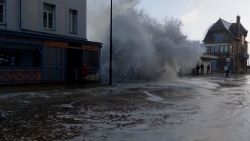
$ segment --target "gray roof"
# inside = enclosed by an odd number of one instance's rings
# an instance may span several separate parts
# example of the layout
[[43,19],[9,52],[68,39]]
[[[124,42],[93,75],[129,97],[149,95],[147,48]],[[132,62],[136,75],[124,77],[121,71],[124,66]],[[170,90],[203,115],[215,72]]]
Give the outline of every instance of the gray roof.
[[[208,32],[205,37],[204,42],[208,42],[210,40],[209,33],[214,32],[220,31],[222,30],[226,30],[232,39],[238,40],[238,24],[236,23],[232,23],[228,22],[225,20],[220,18],[220,19],[209,28]],[[246,30],[242,24],[240,24],[240,34],[247,36],[248,31]]]
[[230,25],[231,27],[232,23],[230,23],[220,18],[220,19],[224,26],[229,32],[230,29]]
[[[237,23],[230,23],[226,21],[225,20],[220,18],[219,21],[221,21],[224,27],[232,36],[237,37],[237,30],[238,28]],[[240,33],[247,34],[248,32],[241,23],[240,25]]]

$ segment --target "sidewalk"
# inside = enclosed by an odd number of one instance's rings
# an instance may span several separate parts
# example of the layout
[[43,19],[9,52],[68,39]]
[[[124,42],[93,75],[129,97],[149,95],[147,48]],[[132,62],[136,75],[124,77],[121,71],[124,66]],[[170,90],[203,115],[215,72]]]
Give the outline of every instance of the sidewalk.
[[[198,75],[192,75],[190,76],[197,77],[225,77],[225,73],[212,73],[214,74],[210,74]],[[250,73],[240,74],[233,73],[229,73],[229,77],[236,77],[240,76],[249,75]]]
[[46,91],[61,90],[78,89],[88,88],[101,87],[106,86],[100,83],[84,83],[86,84],[80,83],[50,83],[48,84],[29,84],[11,85],[0,85],[0,94],[12,93],[25,92],[29,92]]

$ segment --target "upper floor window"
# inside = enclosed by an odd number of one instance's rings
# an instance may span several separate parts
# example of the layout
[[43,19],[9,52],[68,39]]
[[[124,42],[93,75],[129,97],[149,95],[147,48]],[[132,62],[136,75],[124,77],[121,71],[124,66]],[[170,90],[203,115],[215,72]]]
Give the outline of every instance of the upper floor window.
[[241,39],[242,45],[246,44],[245,43],[245,36],[243,35],[242,34]]
[[217,34],[214,34],[214,42],[216,43],[220,43],[224,42],[224,39],[223,34],[219,33],[215,33]]
[[231,45],[229,45],[228,50],[228,52],[232,52],[233,54],[233,46]]
[[78,14],[77,10],[74,10],[70,9],[69,12],[69,29],[70,33],[72,33],[76,34],[77,32],[77,25],[78,27],[77,23],[78,21],[77,17],[78,19]]
[[211,53],[215,53],[215,46],[211,46]]
[[55,28],[55,5],[50,4],[46,3],[44,3],[43,12],[43,28],[45,29],[54,30]]
[[219,53],[220,51],[220,46],[215,46],[215,53]]
[[210,53],[210,50],[211,46],[207,46],[207,53]]
[[5,24],[5,0],[0,0],[0,24]]
[[229,52],[229,46],[224,46],[224,52],[227,53]]
[[224,51],[224,46],[220,46],[220,53],[223,53]]

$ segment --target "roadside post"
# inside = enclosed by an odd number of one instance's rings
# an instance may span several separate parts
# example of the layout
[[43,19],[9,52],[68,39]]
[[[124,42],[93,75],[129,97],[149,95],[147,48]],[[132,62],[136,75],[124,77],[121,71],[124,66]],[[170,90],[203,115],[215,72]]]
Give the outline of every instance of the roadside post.
[[229,77],[230,65],[231,60],[230,57],[227,57],[226,60],[226,69],[227,67],[226,72],[226,77]]

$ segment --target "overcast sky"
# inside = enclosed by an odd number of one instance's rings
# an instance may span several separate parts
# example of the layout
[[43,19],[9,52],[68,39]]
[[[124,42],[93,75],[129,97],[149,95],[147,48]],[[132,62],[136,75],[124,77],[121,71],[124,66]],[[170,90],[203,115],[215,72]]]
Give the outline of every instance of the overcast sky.
[[[209,27],[214,23],[220,18],[221,18],[229,22],[236,22],[236,16],[239,15],[241,16],[241,21],[244,27],[250,32],[250,0],[141,0],[139,6],[140,9],[142,9],[153,17],[157,18],[158,20],[163,21],[167,17],[173,17],[181,20],[183,24],[183,32],[187,35],[189,39],[198,40],[202,41]],[[246,40],[250,41],[250,34]]]

